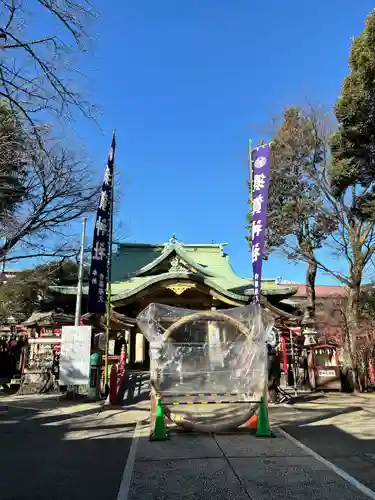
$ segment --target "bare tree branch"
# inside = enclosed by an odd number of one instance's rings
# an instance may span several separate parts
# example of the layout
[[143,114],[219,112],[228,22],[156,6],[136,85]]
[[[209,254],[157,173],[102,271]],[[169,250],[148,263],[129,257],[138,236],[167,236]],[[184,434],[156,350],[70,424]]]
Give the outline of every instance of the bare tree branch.
[[[71,120],[71,108],[76,107],[86,116],[92,117],[92,107],[82,99],[69,80],[70,75],[75,75],[76,69],[68,63],[73,62],[72,56],[80,52],[86,52],[89,39],[87,28],[97,17],[97,13],[88,0],[1,0],[0,5],[0,33],[3,41],[0,47],[1,54],[0,63],[0,94],[6,101],[26,118],[32,127],[36,124],[36,115],[41,112],[54,113],[67,120]],[[73,42],[70,46],[66,41],[67,37],[59,38],[55,33],[48,33],[50,23],[42,22],[48,16],[56,28],[62,26]],[[28,22],[34,18],[40,18],[38,25],[41,32],[35,33],[34,39],[29,39]]]
[[[331,188],[330,139],[330,127],[325,126],[325,117],[312,108],[300,112],[299,108],[289,108],[276,137],[276,149],[274,169],[270,187],[270,197],[269,226],[266,232],[269,250],[280,249],[294,259],[312,265],[335,278],[348,287],[352,312],[352,320],[359,321],[359,296],[362,281],[375,253],[375,222],[371,218],[366,221],[361,210],[361,204],[370,189],[368,185],[361,187],[355,185],[350,192],[337,196]],[[326,249],[331,249],[331,257],[328,262],[318,254],[323,242]],[[336,261],[345,266],[345,272],[337,268]]]
[[90,168],[82,159],[77,157],[67,150],[61,149],[46,135],[46,139],[43,149],[40,148],[40,135],[29,138],[28,148],[24,158],[26,165],[26,172],[23,184],[23,198],[17,202],[17,209],[13,216],[0,219],[0,234],[4,240],[0,247],[0,260],[6,261],[40,257],[75,256],[78,250],[78,238],[76,244],[72,235],[72,225],[76,220],[97,208],[97,197],[100,190],[90,180]]

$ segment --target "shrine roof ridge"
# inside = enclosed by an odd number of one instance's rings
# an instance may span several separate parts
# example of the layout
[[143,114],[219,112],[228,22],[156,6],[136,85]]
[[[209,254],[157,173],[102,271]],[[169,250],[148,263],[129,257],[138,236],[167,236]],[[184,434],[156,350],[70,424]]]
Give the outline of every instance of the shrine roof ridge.
[[[160,243],[147,243],[127,242],[113,241],[113,245],[124,247],[143,248],[163,248],[171,244],[170,242]],[[194,247],[201,248],[220,248],[228,246],[229,244],[228,242],[220,243],[186,243],[178,242],[179,245],[183,247],[194,248]]]

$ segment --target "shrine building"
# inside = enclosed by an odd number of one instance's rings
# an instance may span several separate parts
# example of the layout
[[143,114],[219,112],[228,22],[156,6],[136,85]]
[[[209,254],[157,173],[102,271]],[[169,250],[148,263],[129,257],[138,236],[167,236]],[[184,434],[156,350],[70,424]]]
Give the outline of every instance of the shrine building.
[[[112,339],[121,337],[127,342],[128,356],[128,365],[130,369],[148,369],[149,365],[148,343],[136,325],[135,318],[149,303],[160,303],[194,310],[223,309],[246,305],[253,300],[253,279],[239,277],[232,269],[228,255],[225,251],[227,244],[183,244],[174,237],[164,244],[118,243],[114,246],[112,260],[112,284],[111,299],[113,310],[111,321],[118,326],[111,333]],[[276,279],[263,279],[261,289],[263,306],[270,311],[277,323],[296,325],[297,318],[281,301],[294,295],[299,287],[279,285]],[[66,311],[74,311],[76,287],[56,287],[50,287],[51,292],[57,295],[59,302]],[[88,286],[84,286],[82,312],[86,307]]]

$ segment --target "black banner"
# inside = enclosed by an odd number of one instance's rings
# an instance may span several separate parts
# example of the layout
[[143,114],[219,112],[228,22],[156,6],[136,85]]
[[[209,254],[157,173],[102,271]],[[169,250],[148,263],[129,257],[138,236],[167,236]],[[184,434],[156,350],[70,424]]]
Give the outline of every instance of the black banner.
[[113,189],[115,142],[115,134],[114,134],[102,185],[94,230],[89,284],[88,301],[88,313],[105,314],[107,305],[107,290],[108,270],[111,259],[109,253],[111,251],[110,247],[112,227],[112,219],[113,201],[112,199]]

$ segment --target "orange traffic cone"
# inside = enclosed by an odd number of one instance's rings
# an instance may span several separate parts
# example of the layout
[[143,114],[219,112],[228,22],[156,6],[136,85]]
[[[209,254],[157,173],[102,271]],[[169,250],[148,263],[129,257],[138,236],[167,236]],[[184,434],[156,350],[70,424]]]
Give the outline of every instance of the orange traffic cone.
[[255,429],[256,431],[258,424],[258,419],[257,415],[254,414],[248,421],[246,425],[249,429]]

